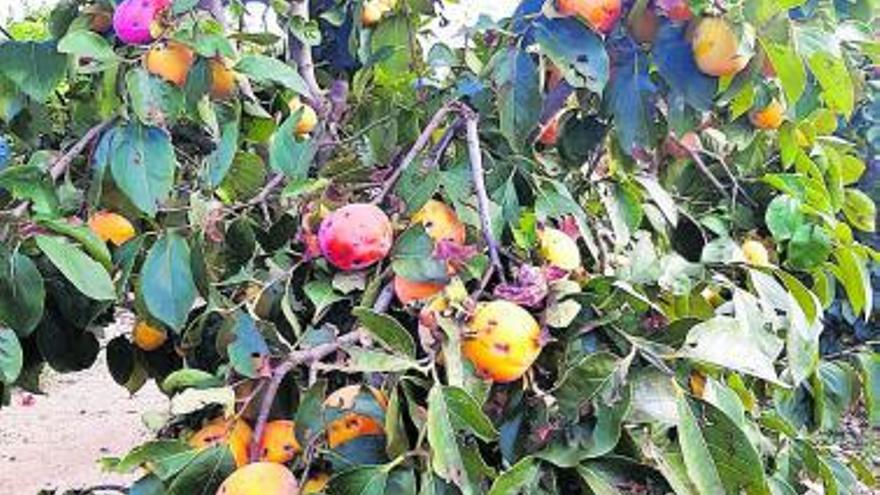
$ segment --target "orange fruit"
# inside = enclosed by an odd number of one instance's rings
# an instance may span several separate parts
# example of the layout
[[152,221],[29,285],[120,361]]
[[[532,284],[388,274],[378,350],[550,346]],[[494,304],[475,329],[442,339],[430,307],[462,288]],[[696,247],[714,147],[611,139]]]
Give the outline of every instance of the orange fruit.
[[506,383],[519,379],[531,366],[541,352],[541,330],[539,324],[529,312],[514,303],[502,299],[479,304],[468,325],[468,332],[462,344],[462,352],[474,365],[479,374],[496,382]]
[[309,478],[304,484],[301,491],[302,494],[314,494],[322,492],[326,487],[329,482],[330,476],[328,473],[317,473]]
[[252,429],[245,421],[241,420],[228,421],[221,419],[205,426],[193,435],[188,442],[191,447],[199,449],[226,443],[231,451],[237,466],[242,466],[248,463],[248,449],[252,435]]
[[538,232],[538,248],[541,258],[549,264],[564,270],[570,271],[575,270],[581,266],[581,258],[579,249],[576,242],[572,237],[558,229],[550,228],[544,228]]
[[445,286],[445,283],[431,282],[413,281],[397,275],[394,278],[394,290],[397,297],[400,302],[405,305],[412,303],[412,302],[425,300],[441,292]]
[[742,252],[746,262],[751,265],[758,266],[767,266],[770,264],[769,259],[769,253],[766,247],[760,242],[756,240],[747,240],[741,245]]
[[726,76],[731,76],[741,71],[749,62],[750,56],[739,53],[739,39],[730,24],[723,18],[707,17],[700,20],[697,24],[693,34],[692,49],[696,62],[700,70],[708,75],[719,77]]
[[381,19],[384,13],[383,5],[382,7],[377,1],[373,0],[364,3],[362,7],[361,20],[364,27],[371,27],[377,24]]
[[303,109],[298,122],[294,131],[297,136],[303,136],[309,134],[316,126],[318,122],[318,118],[316,112],[310,105],[302,103],[299,97],[294,97],[287,103],[291,113],[295,112],[301,108]]
[[88,226],[101,240],[105,242],[109,241],[118,246],[123,244],[135,236],[136,234],[135,228],[129,220],[123,216],[109,211],[100,211],[91,216],[88,221]]
[[220,60],[213,59],[208,62],[211,73],[211,79],[210,96],[216,99],[224,99],[230,96],[233,92],[235,88],[235,73],[230,69]]
[[301,448],[295,436],[295,423],[290,420],[276,420],[267,423],[260,444],[261,461],[280,463],[286,463],[292,460],[296,454],[300,452]]
[[136,346],[145,351],[153,351],[161,347],[167,341],[167,334],[165,330],[151,325],[145,321],[141,320],[135,324],[132,334],[133,340]]
[[226,478],[215,495],[299,495],[297,480],[287,467],[280,464],[264,462],[256,462],[239,468]]
[[[328,444],[330,448],[334,448],[357,438],[369,435],[384,435],[384,426],[373,417],[350,412],[333,421],[327,426]],[[354,409],[356,399],[361,392],[362,386],[357,384],[344,387],[335,391],[325,399],[324,407],[342,410]],[[387,400],[382,392],[372,387],[367,388],[383,410],[387,407]]]
[[457,244],[462,244],[465,242],[466,232],[464,224],[460,221],[454,210],[443,202],[431,199],[411,218],[413,223],[421,224],[425,229],[426,233],[436,242],[443,240]]
[[779,128],[782,124],[784,119],[785,106],[776,99],[773,99],[769,104],[762,109],[750,112],[749,119],[753,126],[759,129],[766,130],[774,130]]
[[150,49],[145,56],[145,64],[147,71],[162,78],[167,81],[182,87],[185,83],[194,59],[194,53],[190,48],[183,44],[171,41],[162,46],[156,46]]
[[606,33],[610,32],[621,15],[621,0],[558,0],[557,5],[557,9],[559,13],[565,16],[577,16],[584,20],[590,26],[595,30],[602,33]]

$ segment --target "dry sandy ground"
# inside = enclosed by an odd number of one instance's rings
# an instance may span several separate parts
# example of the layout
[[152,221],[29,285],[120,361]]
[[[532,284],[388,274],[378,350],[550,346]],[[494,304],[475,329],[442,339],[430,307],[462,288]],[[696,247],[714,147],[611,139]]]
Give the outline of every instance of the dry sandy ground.
[[144,411],[164,409],[168,403],[152,381],[133,397],[123,388],[113,382],[101,354],[101,360],[87,371],[62,375],[47,373],[43,382],[46,395],[36,395],[14,392],[12,406],[0,409],[0,495],[31,495],[45,489],[57,489],[59,494],[68,489],[76,489],[104,484],[131,483],[131,477],[102,473],[97,461],[101,457],[119,455],[150,437],[150,433],[140,420]]

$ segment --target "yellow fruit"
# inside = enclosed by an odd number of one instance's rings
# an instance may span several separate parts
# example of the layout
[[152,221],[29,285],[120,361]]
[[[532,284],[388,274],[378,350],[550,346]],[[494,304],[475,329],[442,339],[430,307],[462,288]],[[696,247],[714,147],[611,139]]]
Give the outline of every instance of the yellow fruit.
[[457,244],[463,244],[465,240],[466,234],[465,226],[459,219],[454,210],[444,203],[433,199],[427,202],[412,218],[413,223],[422,224],[427,234],[436,242],[444,240]]
[[235,88],[235,73],[224,65],[220,60],[213,60],[208,61],[211,73],[211,79],[210,96],[216,99],[224,99],[230,96],[233,92]]
[[109,241],[118,246],[123,244],[135,236],[136,232],[134,227],[130,221],[121,215],[112,212],[104,211],[96,213],[88,219],[88,227],[104,242]]
[[167,334],[164,329],[155,327],[142,320],[137,322],[133,330],[133,340],[136,346],[145,351],[153,351],[161,347],[167,339]]
[[183,86],[185,83],[194,59],[194,54],[192,50],[185,45],[175,42],[169,42],[164,46],[156,46],[150,49],[145,56],[145,64],[147,71],[179,86]]
[[417,301],[425,300],[441,292],[445,286],[443,283],[414,281],[405,278],[398,275],[394,276],[394,290],[397,297],[400,302],[405,305]]
[[313,494],[321,492],[325,489],[331,476],[327,473],[317,473],[309,478],[304,484],[301,491],[302,494]]
[[706,286],[700,293],[701,297],[711,306],[714,308],[719,306],[723,304],[724,300],[716,289],[710,286]]
[[241,467],[232,473],[222,484],[216,493],[220,495],[297,495],[299,491],[296,479],[289,469],[281,464],[262,462],[258,462]]
[[[331,449],[357,438],[369,435],[384,435],[384,426],[372,417],[351,412],[333,421],[327,426],[328,444]],[[324,403],[324,407],[342,410],[353,409],[356,398],[361,392],[361,385],[349,385],[334,392],[328,396]],[[375,388],[369,387],[370,392],[383,410],[387,407],[387,400],[383,393]]]
[[363,26],[368,27],[376,25],[381,19],[384,13],[383,7],[376,0],[372,0],[364,3],[362,7],[361,20]]
[[764,130],[773,130],[777,129],[783,124],[785,108],[778,100],[774,99],[767,106],[762,109],[754,111],[749,114],[750,121],[756,128]]
[[295,422],[288,420],[276,420],[267,423],[260,444],[261,461],[280,463],[286,463],[292,460],[296,454],[300,452],[301,448],[295,436]]
[[316,127],[318,120],[316,112],[310,105],[302,103],[299,97],[295,97],[289,101],[288,106],[292,113],[298,111],[301,107],[303,110],[294,132],[298,136],[303,136],[308,134]]
[[188,442],[191,447],[199,449],[226,443],[231,451],[237,466],[242,466],[248,463],[248,449],[252,435],[252,428],[244,420],[226,421],[222,419],[205,426],[191,437]]
[[718,77],[731,76],[741,71],[749,62],[750,56],[739,53],[739,40],[733,29],[727,21],[721,18],[707,17],[699,21],[693,34],[692,49],[696,62],[700,70],[706,74]]
[[479,374],[496,382],[506,383],[519,379],[531,366],[541,352],[541,329],[534,317],[522,307],[504,300],[499,300],[479,304],[468,325],[469,332],[462,345],[462,352],[474,365]]
[[579,249],[575,240],[565,233],[557,229],[551,228],[545,228],[538,232],[539,249],[539,253],[542,259],[551,265],[569,271],[575,270],[581,266],[581,259]]
[[754,240],[748,240],[743,243],[741,248],[746,262],[751,265],[758,266],[765,266],[769,265],[769,254],[767,249],[761,242]]

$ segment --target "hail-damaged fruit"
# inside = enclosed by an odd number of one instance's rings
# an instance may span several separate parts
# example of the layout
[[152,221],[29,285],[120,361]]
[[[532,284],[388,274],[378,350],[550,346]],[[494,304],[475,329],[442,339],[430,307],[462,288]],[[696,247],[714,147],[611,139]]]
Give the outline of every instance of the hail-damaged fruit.
[[290,461],[301,451],[301,447],[296,438],[295,433],[295,423],[290,420],[275,420],[267,423],[265,427],[263,435],[260,441],[260,455],[262,461],[281,463],[286,463]]
[[125,44],[146,44],[154,40],[151,30],[151,25],[161,12],[171,4],[170,0],[125,0],[116,7],[113,17],[113,27],[117,37]]
[[530,368],[541,352],[542,344],[540,326],[531,314],[516,304],[502,300],[479,304],[468,324],[468,332],[462,344],[462,352],[474,365],[478,374],[493,381],[503,383],[517,380]]
[[265,462],[257,462],[241,467],[232,473],[221,485],[215,494],[219,495],[299,495],[298,484],[295,477],[287,467],[281,464]]
[[[354,412],[343,412],[341,416],[329,423],[326,429],[329,448],[334,448],[360,437],[374,435],[384,435],[384,428],[381,422],[372,417]],[[333,392],[325,399],[324,407],[337,410],[348,411],[354,409],[356,400],[363,388],[359,385],[349,385]],[[387,408],[387,399],[382,392],[370,386],[368,389],[372,397],[383,411]]]
[[366,203],[358,203],[345,206],[332,212],[322,221],[318,235],[319,247],[324,257],[334,266],[345,271],[358,270],[366,268],[385,258],[390,251],[393,241],[393,231],[390,220],[384,212],[374,205]]
[[708,75],[719,77],[734,75],[746,67],[751,57],[746,54],[740,52],[740,40],[730,23],[723,18],[707,17],[698,21],[693,33],[692,48],[696,63],[701,71]]
[[245,465],[248,461],[248,448],[252,435],[252,428],[243,420],[228,421],[221,419],[206,425],[192,436],[188,442],[191,447],[201,449],[227,443],[237,466]]
[[575,15],[581,18],[594,30],[606,34],[610,32],[620,17],[622,11],[621,0],[558,0],[557,9],[562,15],[569,16]]
[[465,242],[466,232],[464,224],[461,222],[454,210],[445,203],[431,199],[412,217],[412,222],[423,226],[427,234],[436,242],[445,241],[457,244],[462,244]]
[[130,221],[123,216],[113,212],[105,211],[100,211],[91,216],[88,220],[88,226],[102,241],[106,242],[108,241],[117,246],[122,245],[136,235],[136,230]]
[[539,253],[542,259],[549,264],[558,268],[569,271],[575,270],[581,266],[581,258],[579,249],[576,242],[572,237],[560,230],[552,228],[544,228],[538,232]]

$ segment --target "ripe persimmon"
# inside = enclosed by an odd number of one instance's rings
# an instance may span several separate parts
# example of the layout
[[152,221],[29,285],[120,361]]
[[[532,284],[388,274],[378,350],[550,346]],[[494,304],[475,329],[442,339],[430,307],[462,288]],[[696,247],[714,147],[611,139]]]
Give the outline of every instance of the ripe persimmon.
[[216,59],[208,61],[211,74],[211,79],[210,96],[216,99],[224,99],[230,96],[233,92],[235,88],[235,73],[230,69],[221,61]]
[[740,52],[740,41],[732,26],[725,19],[716,17],[705,17],[698,22],[693,33],[692,44],[692,50],[699,69],[705,74],[718,77],[731,76],[741,71],[748,63],[751,57]]
[[302,107],[302,112],[299,120],[296,125],[294,132],[297,136],[305,136],[312,132],[318,122],[318,118],[314,108],[307,104],[303,104],[299,97],[293,97],[288,103],[288,107],[292,113],[297,111]]
[[575,240],[567,234],[557,229],[551,228],[544,228],[538,231],[539,254],[544,261],[553,266],[569,271],[577,269],[581,266],[581,258],[579,249]]
[[215,495],[295,495],[299,493],[297,480],[290,470],[285,466],[280,464],[267,462],[257,462],[240,467],[224,480]]
[[221,418],[204,426],[190,438],[188,442],[191,447],[198,449],[205,448],[225,443],[227,444],[238,467],[242,466],[248,463],[248,448],[253,433],[251,427],[244,421],[240,419],[232,421],[228,421]]
[[301,447],[296,438],[295,433],[295,423],[290,420],[275,420],[267,423],[260,441],[260,453],[262,461],[281,463],[286,463],[292,460],[296,454],[301,451]]
[[528,370],[540,354],[542,346],[540,326],[530,313],[518,305],[508,301],[498,300],[479,304],[468,324],[468,332],[462,344],[462,352],[474,365],[478,374],[493,381],[503,383],[517,380]]
[[194,60],[194,53],[190,48],[183,44],[171,41],[162,46],[156,46],[150,49],[145,56],[145,64],[147,71],[164,79],[178,86],[183,86],[187,79],[189,72]]
[[749,119],[753,126],[759,129],[766,130],[774,130],[779,128],[783,124],[785,110],[785,106],[775,98],[768,105],[761,109],[753,111],[749,113]]
[[100,211],[91,216],[88,220],[88,226],[102,241],[106,242],[108,241],[117,246],[122,245],[136,235],[135,229],[131,222],[123,216],[113,212],[105,211]]
[[393,281],[394,290],[397,297],[400,302],[405,305],[409,304],[413,302],[426,300],[442,291],[445,286],[444,283],[428,281],[415,281],[396,275]]
[[420,224],[424,227],[427,234],[436,242],[443,240],[457,244],[463,244],[465,241],[466,232],[464,224],[460,220],[454,210],[445,203],[431,199],[412,217],[412,222]]
[[560,14],[567,16],[575,15],[586,21],[589,26],[601,33],[609,33],[613,28],[618,19],[620,18],[622,9],[621,0],[558,0],[557,5],[557,9]]
[[[384,425],[372,417],[352,412],[347,412],[327,425],[328,446],[334,448],[360,437],[371,435],[384,435]],[[340,410],[349,410],[354,408],[356,399],[362,390],[361,385],[350,385],[334,391],[325,399],[324,407]],[[372,387],[367,387],[373,398],[383,410],[387,407],[387,399],[382,392]]]
[[136,346],[141,349],[148,352],[153,351],[161,347],[166,341],[168,337],[165,330],[152,325],[140,319],[135,325],[132,332],[132,339]]
[[357,203],[347,205],[330,213],[322,222],[318,234],[319,247],[324,257],[332,264],[343,271],[358,270],[371,266],[387,256],[391,249],[393,241],[393,230],[388,216],[380,209],[374,205],[366,203]]

